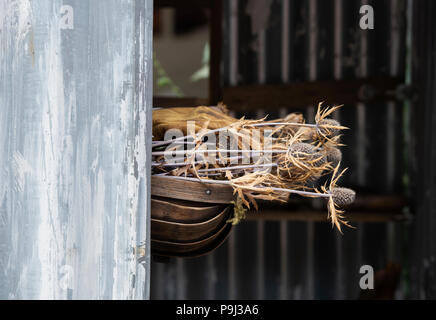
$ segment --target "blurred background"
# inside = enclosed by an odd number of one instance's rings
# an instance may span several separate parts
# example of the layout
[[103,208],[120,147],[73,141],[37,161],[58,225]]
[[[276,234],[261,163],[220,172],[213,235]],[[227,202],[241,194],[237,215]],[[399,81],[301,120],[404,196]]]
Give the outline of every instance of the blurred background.
[[[432,167],[434,152],[428,149],[435,131],[432,127],[435,77],[436,27],[432,17],[436,14],[436,6],[433,1],[391,0],[192,0],[186,1],[154,0],[154,107],[214,105],[223,100],[234,117],[260,118],[268,115],[272,118],[295,112],[303,113],[308,122],[313,122],[317,104],[323,100],[327,105],[344,104],[334,117],[349,128],[343,136],[343,166],[349,169],[339,184],[356,189],[357,201],[347,209],[347,217],[356,229],[345,229],[342,235],[327,221],[324,205],[315,200],[291,201],[285,205],[263,205],[259,212],[250,212],[247,219],[235,227],[229,239],[212,254],[196,258],[152,262],[151,299],[356,299],[360,298],[395,299],[436,297],[436,262],[433,231],[435,226],[432,198],[436,178]],[[376,288],[370,292],[359,292],[360,268],[363,264],[372,266],[376,274]],[[359,23],[363,15],[359,12],[363,5],[371,5],[374,15],[374,29],[362,29]]]

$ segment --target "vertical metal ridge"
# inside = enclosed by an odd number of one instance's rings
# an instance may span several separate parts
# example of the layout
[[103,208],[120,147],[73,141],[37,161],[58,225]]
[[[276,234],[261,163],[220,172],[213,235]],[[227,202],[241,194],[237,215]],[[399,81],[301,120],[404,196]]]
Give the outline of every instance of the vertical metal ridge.
[[[365,186],[366,182],[366,109],[366,105],[362,103],[358,103],[356,107],[357,137],[356,145],[357,153],[357,182],[359,186]],[[368,76],[368,30],[360,30],[360,55],[359,64],[355,76],[363,78]],[[364,223],[357,223],[357,254],[358,252],[357,261],[357,265],[358,269],[362,265],[363,259],[364,231],[365,227]],[[361,5],[368,5],[368,0],[361,0]]]
[[317,70],[318,66],[317,59],[318,56],[317,47],[318,29],[317,24],[317,0],[309,0],[309,17],[308,21],[309,33],[309,79],[311,81],[315,81],[317,77]]
[[264,299],[265,285],[264,286],[265,280],[264,273],[265,269],[264,262],[265,257],[264,250],[264,221],[258,221],[257,224],[257,253],[258,251],[257,260],[257,298],[260,300]]
[[[397,103],[393,102],[387,102],[387,126],[386,143],[387,147],[386,166],[386,188],[388,192],[393,192],[394,186],[394,176],[396,169],[396,164],[395,157],[396,153],[395,144],[395,136],[396,128],[395,124]],[[390,59],[389,74],[392,76],[398,76],[399,66],[399,54],[400,34],[398,17],[399,18],[399,0],[390,0]],[[388,261],[395,261],[396,259],[395,249],[396,245],[395,240],[396,228],[395,223],[391,222],[386,225],[387,243],[387,257]]]
[[[394,186],[394,177],[396,166],[395,156],[396,152],[395,147],[395,122],[396,102],[388,102],[387,119],[387,128],[386,143],[387,147],[386,168],[386,173],[387,191],[392,193]],[[399,18],[399,0],[390,0],[390,57],[389,74],[393,77],[398,76],[399,67],[400,53],[399,47],[400,43],[400,30],[398,18]]]
[[[343,55],[343,43],[342,39],[343,31],[343,0],[335,0],[334,5],[334,62],[334,78],[338,80],[342,79]],[[344,299],[344,293],[343,260],[343,250],[342,246],[343,236],[340,232],[336,232],[335,243],[336,259],[335,290],[334,294],[336,299]],[[340,122],[340,109],[333,114],[335,119]],[[341,103],[338,100],[337,103]]]
[[[257,242],[256,240],[257,248],[257,254],[258,252],[257,259],[257,298],[260,300],[264,299],[265,295],[265,228],[265,224],[263,220],[259,220],[257,223]],[[265,110],[261,109],[256,111],[256,117],[259,119],[264,117],[266,113]]]
[[238,81],[238,0],[230,0],[230,26],[229,30],[230,42],[230,85],[233,86],[237,85]]
[[258,83],[260,84],[264,84],[266,80],[266,66],[265,62],[266,58],[266,34],[265,29],[263,29],[259,32],[258,37],[258,60],[257,58],[258,66]]
[[[360,186],[365,185],[366,181],[366,140],[365,129],[366,115],[365,104],[361,103],[357,103],[357,139],[356,143],[357,155],[357,179]],[[368,30],[360,30],[360,55],[359,66],[357,70],[357,76],[363,78],[368,77]],[[361,0],[361,5],[365,5],[368,4],[368,0]]]
[[[309,0],[308,16],[309,42],[308,52],[309,62],[309,71],[308,75],[309,81],[316,81],[318,74],[318,54],[317,50],[318,46],[318,37],[317,0]],[[307,257],[306,290],[307,299],[315,299],[314,276],[314,248],[315,244],[314,237],[315,237],[314,230],[315,229],[314,222],[307,222]],[[315,114],[314,106],[307,107],[306,118],[308,122],[313,122]]]
[[314,222],[307,222],[307,259],[306,261],[307,265],[306,282],[306,299],[315,299],[314,276],[314,236],[315,238],[314,229],[315,229]]
[[[229,29],[230,43],[230,85],[235,87],[238,83],[238,65],[239,61],[238,56],[238,13],[238,0],[230,0],[230,25]],[[236,255],[235,240],[235,234],[238,230],[233,230],[228,239],[228,295],[229,299],[236,299],[236,279],[235,275],[236,271],[236,263],[235,259]],[[234,112],[231,112],[232,116],[233,116]]]
[[[280,224],[280,287],[279,298],[282,300],[286,300],[289,298],[288,287],[289,283],[288,268],[288,247],[292,244],[288,240],[288,221],[283,219],[279,222]],[[279,114],[279,118],[284,118],[288,113],[285,108],[281,108]]]
[[282,73],[281,77],[283,83],[287,83],[289,80],[289,11],[290,9],[289,4],[289,0],[282,0],[282,18],[281,16],[282,24]]
[[228,298],[232,300],[237,298],[236,285],[236,276],[235,278],[236,271],[235,250],[235,234],[236,230],[232,230],[234,231],[229,235],[228,242]]
[[211,300],[215,299],[215,287],[217,279],[215,261],[215,255],[212,251],[207,257],[207,271],[208,275],[207,280],[207,300]]
[[288,243],[288,235],[287,220],[281,220],[280,223],[280,288],[279,297],[282,301],[288,299],[288,255],[287,251]]
[[176,274],[177,280],[176,295],[176,299],[179,300],[185,300],[186,298],[186,282],[187,284],[186,278],[186,274],[185,269],[184,262],[183,258],[177,258],[176,261]]
[[335,79],[342,79],[342,59],[343,51],[342,47],[343,47],[342,39],[343,27],[342,28],[343,22],[342,20],[343,16],[343,0],[335,0],[334,5],[334,75]]

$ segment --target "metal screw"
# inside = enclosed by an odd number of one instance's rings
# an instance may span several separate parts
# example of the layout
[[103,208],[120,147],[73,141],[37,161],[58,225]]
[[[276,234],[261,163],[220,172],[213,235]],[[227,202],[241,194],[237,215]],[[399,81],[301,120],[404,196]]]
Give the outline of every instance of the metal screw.
[[205,195],[211,195],[211,190],[209,189],[207,189],[205,193],[207,194]]

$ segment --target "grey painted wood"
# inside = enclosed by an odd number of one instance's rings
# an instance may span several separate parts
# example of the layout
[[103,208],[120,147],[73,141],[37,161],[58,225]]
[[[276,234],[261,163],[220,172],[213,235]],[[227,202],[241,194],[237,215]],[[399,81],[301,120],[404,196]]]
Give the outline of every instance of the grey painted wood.
[[[0,280],[0,299],[141,299],[149,297],[149,170],[150,156],[147,150],[151,143],[152,29],[152,1],[82,0],[6,0],[0,2]],[[65,20],[67,13],[72,14],[69,21]]]

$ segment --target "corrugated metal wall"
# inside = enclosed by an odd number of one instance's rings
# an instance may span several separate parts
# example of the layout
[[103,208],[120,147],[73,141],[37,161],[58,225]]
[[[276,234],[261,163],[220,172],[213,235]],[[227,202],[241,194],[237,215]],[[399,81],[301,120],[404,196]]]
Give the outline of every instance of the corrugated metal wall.
[[411,297],[415,299],[436,299],[436,241],[435,237],[436,223],[436,172],[435,168],[436,158],[436,111],[436,22],[434,18],[436,14],[436,2],[429,0],[414,1],[413,10],[413,35],[412,80],[418,91],[417,98],[412,105],[413,110],[411,123],[412,131],[412,153],[414,157],[411,164],[413,175],[412,183],[413,187],[413,204],[416,214],[416,222],[414,226],[413,247],[411,275]]
[[[326,222],[305,222],[250,220],[237,226],[225,244],[210,255],[193,259],[175,259],[166,264],[152,263],[152,298],[287,299],[353,299],[359,296],[359,267],[368,263],[376,270],[383,269],[389,260],[405,266],[403,245],[407,228],[400,222],[354,223],[357,229],[347,229],[342,236]],[[223,65],[225,86],[261,83],[271,84],[304,81],[363,78],[373,76],[405,76],[405,58],[406,2],[399,0],[362,1],[352,0],[225,0],[224,5],[224,32]],[[401,103],[387,103],[347,105],[335,115],[341,123],[349,128],[343,140],[345,144],[343,165],[350,168],[341,183],[354,188],[360,193],[381,194],[403,194],[405,177],[403,107]],[[269,114],[274,117],[295,111],[302,111],[310,122],[314,119],[315,106],[319,101],[313,100],[314,106],[302,106],[300,110],[273,109],[253,110],[246,116],[254,118]],[[375,30],[361,30],[359,26],[359,8],[365,4],[373,5],[375,15]],[[399,299],[405,294],[401,285],[396,295]]]

